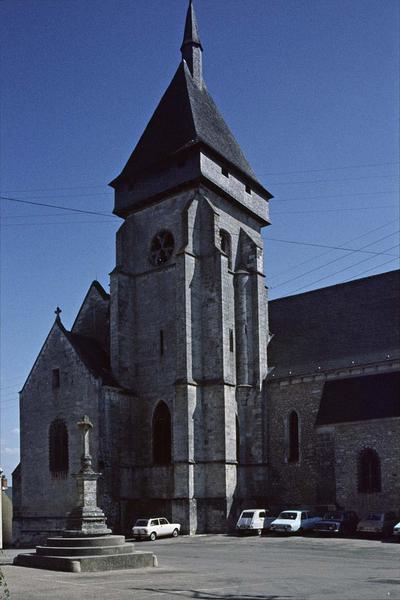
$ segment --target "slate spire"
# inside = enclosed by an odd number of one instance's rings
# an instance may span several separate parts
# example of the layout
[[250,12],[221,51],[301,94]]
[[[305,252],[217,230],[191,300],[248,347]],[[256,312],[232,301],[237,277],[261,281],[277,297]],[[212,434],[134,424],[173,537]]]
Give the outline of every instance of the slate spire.
[[199,88],[201,88],[203,84],[202,67],[202,47],[199,36],[198,30],[197,21],[192,0],[190,0],[187,12],[183,40],[181,48],[182,58],[187,64],[194,81]]

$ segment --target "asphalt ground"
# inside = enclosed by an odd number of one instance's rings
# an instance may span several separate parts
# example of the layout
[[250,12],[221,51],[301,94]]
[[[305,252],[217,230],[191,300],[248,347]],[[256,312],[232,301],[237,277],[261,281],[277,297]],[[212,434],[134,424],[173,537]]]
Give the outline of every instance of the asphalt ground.
[[[194,598],[204,600],[387,600],[400,600],[400,543],[389,543],[376,540],[315,538],[311,537],[233,537],[221,535],[207,535],[136,543],[136,550],[152,551],[158,556],[158,568],[75,574],[12,566],[12,558],[22,550],[6,550],[0,557],[2,568],[10,594],[10,600],[92,600],[160,600]],[[0,599],[6,598],[4,588],[0,587]]]

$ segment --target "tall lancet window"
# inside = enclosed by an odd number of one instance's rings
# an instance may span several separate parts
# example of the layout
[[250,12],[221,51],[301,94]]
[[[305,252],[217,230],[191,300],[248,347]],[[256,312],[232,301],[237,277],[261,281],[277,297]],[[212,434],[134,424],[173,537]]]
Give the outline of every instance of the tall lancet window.
[[361,493],[373,493],[381,491],[381,467],[379,455],[376,451],[370,448],[364,448],[360,453],[359,457],[358,472],[358,491]]
[[60,478],[64,478],[67,476],[69,465],[68,431],[65,422],[60,419],[56,419],[51,424],[49,430],[49,468],[53,477]]
[[295,463],[299,461],[299,421],[297,413],[294,411],[292,411],[289,416],[288,423],[288,462]]
[[163,465],[171,463],[172,453],[171,417],[168,407],[162,400],[157,406],[154,412],[153,417],[152,429],[153,437],[153,463]]

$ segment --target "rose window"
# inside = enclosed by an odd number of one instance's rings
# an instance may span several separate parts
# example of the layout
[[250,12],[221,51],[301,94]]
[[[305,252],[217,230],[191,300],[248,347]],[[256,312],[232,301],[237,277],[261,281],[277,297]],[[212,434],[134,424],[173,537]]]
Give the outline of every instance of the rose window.
[[150,258],[151,262],[155,265],[159,265],[163,264],[169,260],[172,255],[174,248],[174,240],[173,236],[170,232],[166,230],[162,230],[155,235],[151,243],[150,254]]

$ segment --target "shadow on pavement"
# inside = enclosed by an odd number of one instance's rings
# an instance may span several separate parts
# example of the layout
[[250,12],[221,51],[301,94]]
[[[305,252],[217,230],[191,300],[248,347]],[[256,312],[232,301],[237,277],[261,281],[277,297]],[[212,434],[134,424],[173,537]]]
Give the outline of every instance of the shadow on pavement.
[[228,594],[212,592],[192,590],[149,588],[130,588],[133,590],[137,591],[156,592],[160,594],[164,593],[170,595],[176,593],[177,596],[197,599],[200,600],[287,600],[294,597],[292,596],[253,594],[234,594],[228,593]]

